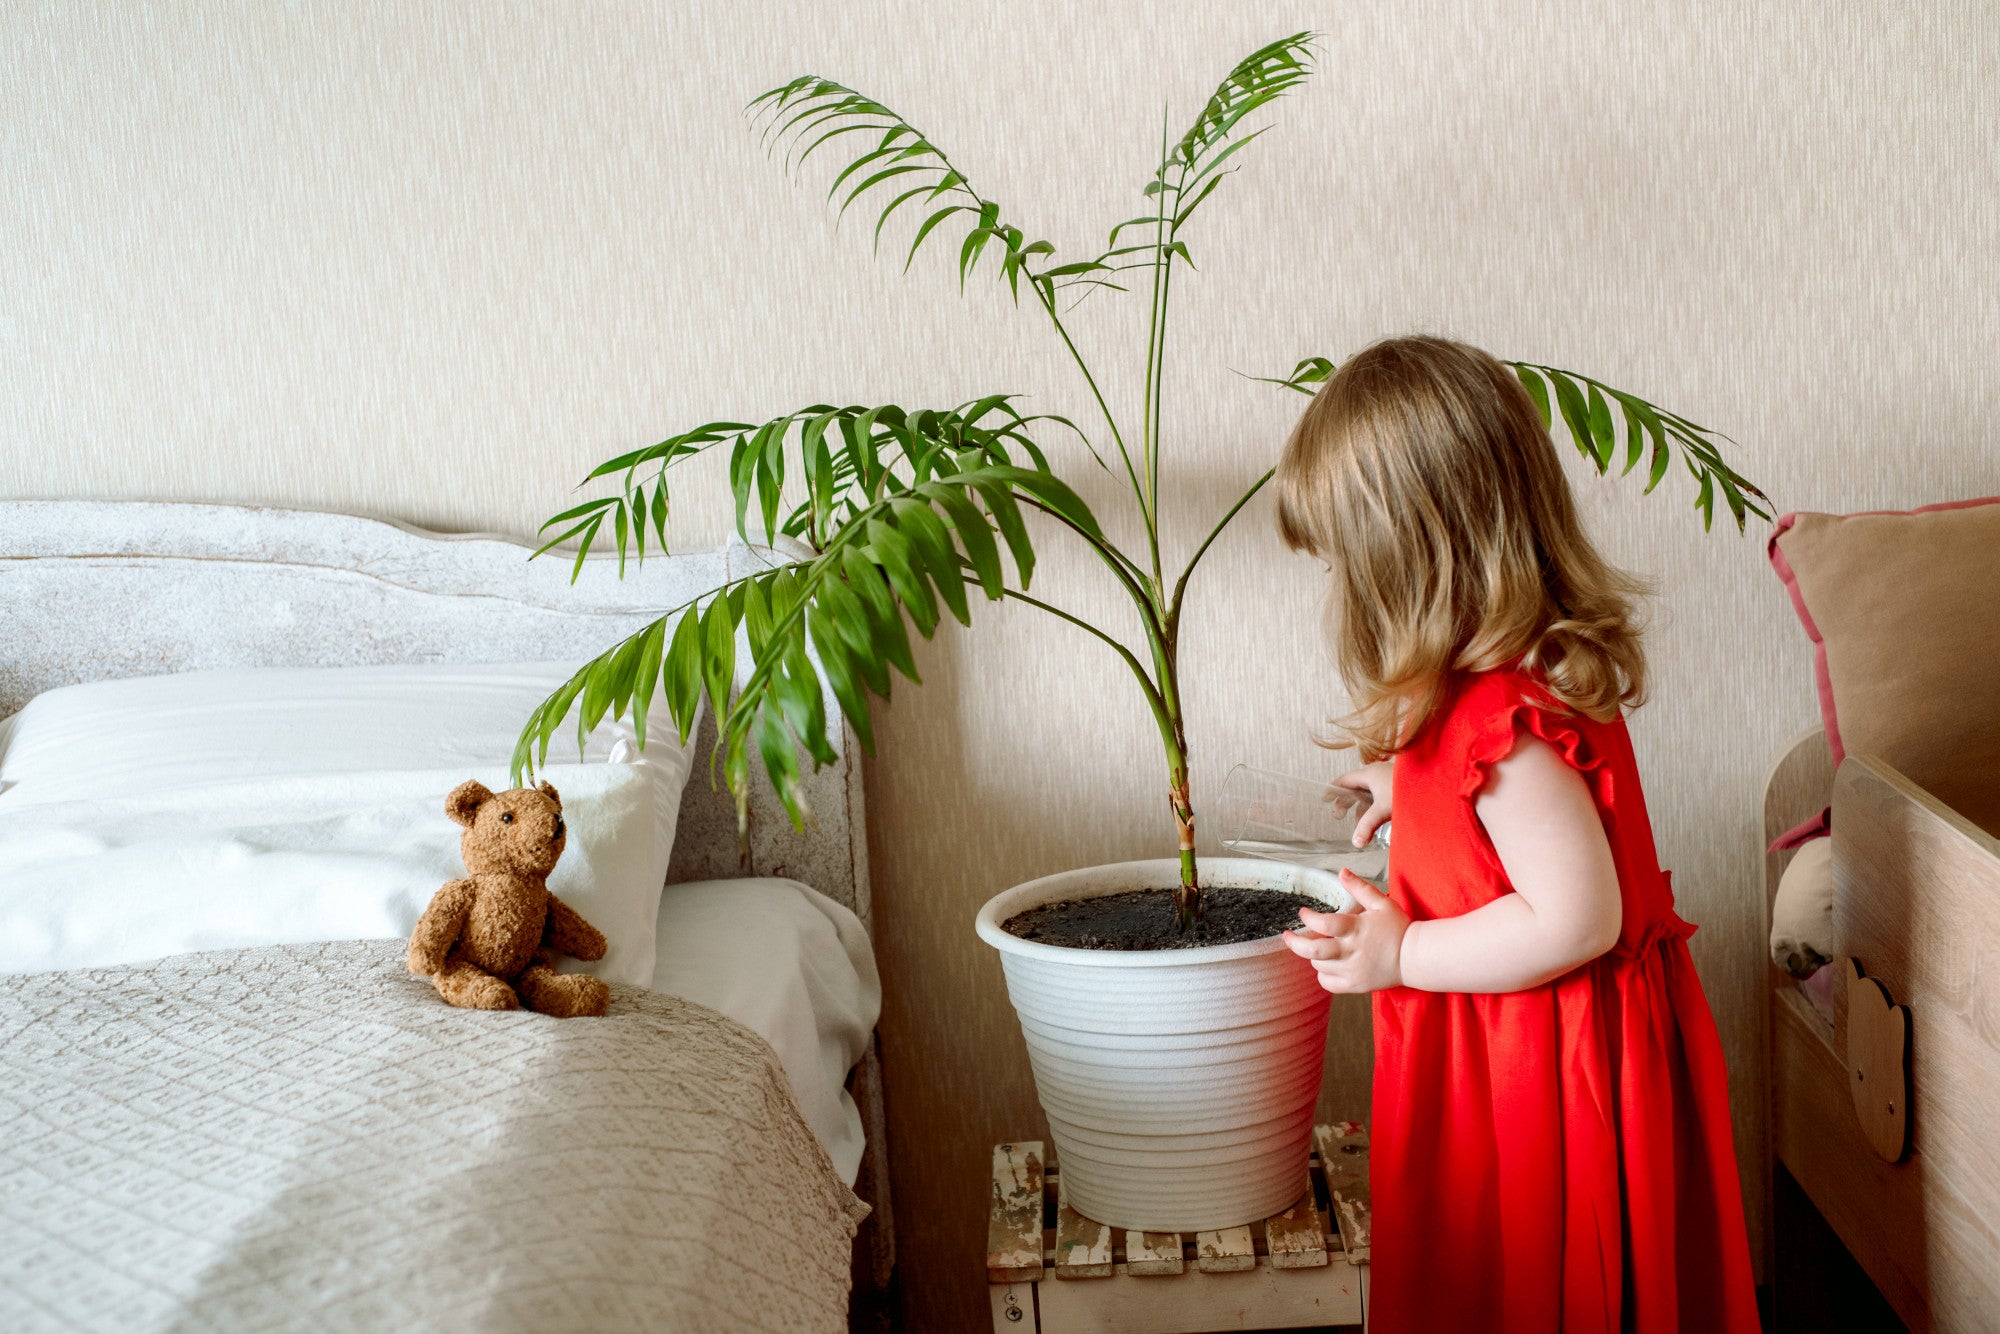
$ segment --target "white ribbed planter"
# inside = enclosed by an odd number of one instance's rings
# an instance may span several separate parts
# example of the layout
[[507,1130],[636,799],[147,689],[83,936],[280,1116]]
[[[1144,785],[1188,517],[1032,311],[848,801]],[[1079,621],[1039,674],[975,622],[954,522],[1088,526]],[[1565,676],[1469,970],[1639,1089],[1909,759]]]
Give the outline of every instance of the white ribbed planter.
[[[1129,1229],[1181,1233],[1237,1226],[1283,1211],[1306,1189],[1310,1134],[1323,1060],[1328,996],[1309,967],[1277,939],[1163,951],[1099,951],[1053,946],[1014,938],[1000,924],[1023,911],[1046,903],[1179,883],[1178,861],[1164,859],[1099,866],[1046,877],[1007,890],[985,904],[975,921],[981,938],[1000,950],[1009,991],[1029,1048],[1039,1098],[1048,1117],[1069,1204],[1089,1219]],[[1339,908],[1348,901],[1334,873],[1257,860],[1207,858],[1200,862],[1204,886],[1266,888],[1304,893]]]

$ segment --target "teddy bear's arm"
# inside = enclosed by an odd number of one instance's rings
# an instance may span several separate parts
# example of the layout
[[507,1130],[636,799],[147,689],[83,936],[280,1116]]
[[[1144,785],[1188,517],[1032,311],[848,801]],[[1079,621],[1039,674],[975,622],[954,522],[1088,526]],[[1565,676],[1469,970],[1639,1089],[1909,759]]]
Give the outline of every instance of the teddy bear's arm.
[[467,919],[475,898],[475,887],[472,879],[456,879],[445,883],[436,893],[417,923],[410,940],[407,956],[409,971],[420,976],[431,977],[440,972]]
[[607,941],[604,935],[564,902],[551,893],[549,900],[543,943],[577,959],[588,962],[603,959],[607,949]]

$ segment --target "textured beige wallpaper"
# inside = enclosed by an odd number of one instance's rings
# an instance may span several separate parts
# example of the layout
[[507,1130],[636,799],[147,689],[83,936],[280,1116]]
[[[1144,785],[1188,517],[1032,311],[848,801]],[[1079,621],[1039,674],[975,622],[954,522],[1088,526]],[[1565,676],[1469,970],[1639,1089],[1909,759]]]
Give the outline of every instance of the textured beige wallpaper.
[[[1180,123],[1238,53],[1299,26],[1325,29],[1323,72],[1207,208],[1173,329],[1167,510],[1175,553],[1272,457],[1298,401],[1245,379],[1394,332],[1430,329],[1606,377],[1734,435],[1741,465],[1787,508],[1887,507],[2000,491],[2000,97],[2000,16],[1987,4],[1724,3],[1301,5],[1010,4],[257,3],[8,4],[0,22],[0,495],[236,499],[380,513],[439,527],[530,531],[597,459],[711,416],[761,416],[820,399],[946,403],[1005,389],[1082,418],[1086,405],[1037,321],[988,280],[960,294],[947,256],[871,260],[865,224],[833,225],[819,171],[793,186],[747,134],[738,108],[761,87],[810,69],[872,91],[924,126],[978,185],[1065,249],[1085,250],[1137,205],[1164,100]],[[915,1328],[959,1329],[984,1319],[979,1255],[986,1146],[1041,1130],[998,966],[969,928],[983,898],[1029,875],[1168,847],[1158,758],[1121,666],[1073,630],[1008,608],[922,652],[925,686],[898,690],[869,780],[905,1301]],[[1807,650],[1752,535],[1701,534],[1680,476],[1654,496],[1578,476],[1587,511],[1615,557],[1657,581],[1656,698],[1633,722],[1657,827],[1731,1059],[1752,1202],[1761,1201],[1761,940],[1754,793],[1780,742],[1813,721]],[[1261,506],[1210,556],[1185,635],[1198,796],[1238,759],[1326,774],[1348,762],[1311,746],[1307,726],[1339,706],[1317,631],[1318,567],[1281,552]],[[1078,328],[1129,403],[1142,303],[1113,296],[1085,307]],[[1329,1103],[1356,1108],[1366,1094],[1366,1008],[1338,1006]],[[1038,590],[1083,609],[1115,606],[1088,564],[1051,537]],[[674,524],[685,544],[719,539],[718,472],[691,468]],[[1110,480],[1078,464],[1089,497],[1109,501]]]

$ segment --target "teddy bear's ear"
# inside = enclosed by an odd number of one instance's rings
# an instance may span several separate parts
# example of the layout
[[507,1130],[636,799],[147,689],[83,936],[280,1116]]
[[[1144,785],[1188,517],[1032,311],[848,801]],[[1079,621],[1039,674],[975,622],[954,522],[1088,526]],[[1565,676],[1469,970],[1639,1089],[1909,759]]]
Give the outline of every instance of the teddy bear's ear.
[[475,821],[478,808],[493,796],[492,791],[476,780],[468,780],[452,790],[445,803],[445,811],[453,821],[470,828]]
[[545,779],[538,784],[538,789],[553,801],[554,801],[559,811],[561,808],[561,798],[556,788]]

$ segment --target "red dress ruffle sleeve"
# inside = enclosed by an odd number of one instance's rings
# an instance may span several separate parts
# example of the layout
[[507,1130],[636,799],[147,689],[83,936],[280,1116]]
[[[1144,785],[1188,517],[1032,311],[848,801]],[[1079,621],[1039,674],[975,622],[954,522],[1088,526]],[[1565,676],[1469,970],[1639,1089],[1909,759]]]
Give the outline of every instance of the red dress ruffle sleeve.
[[1624,901],[1620,939],[1607,954],[1535,989],[1494,996],[1398,989],[1376,993],[1372,1171],[1371,1328],[1376,1331],[1756,1331],[1758,1324],[1720,1042],[1685,943],[1693,928],[1675,915],[1669,878],[1660,868],[1626,725],[1566,713],[1525,673],[1497,672],[1466,678],[1395,762],[1394,828],[1387,893],[1415,921],[1464,914],[1514,890],[1474,811],[1476,795],[1524,734],[1543,740],[1586,779],[1610,843]]

